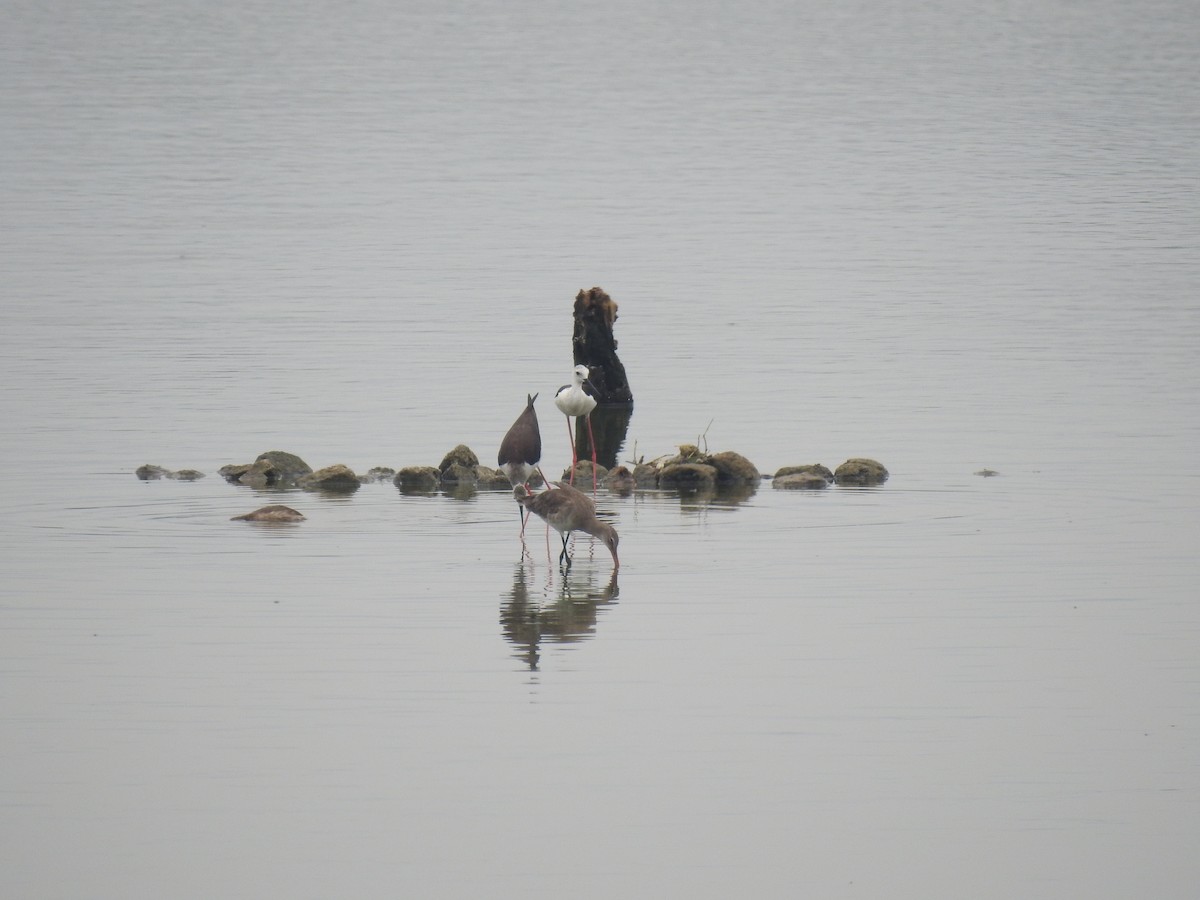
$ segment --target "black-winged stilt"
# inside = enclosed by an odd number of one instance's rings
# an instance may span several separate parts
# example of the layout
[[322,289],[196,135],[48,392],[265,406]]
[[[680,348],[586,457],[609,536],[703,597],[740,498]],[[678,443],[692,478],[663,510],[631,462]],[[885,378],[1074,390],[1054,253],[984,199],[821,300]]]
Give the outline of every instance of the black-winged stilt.
[[571,417],[584,417],[587,423],[589,440],[592,452],[593,472],[593,496],[596,491],[596,474],[597,452],[590,419],[590,414],[597,405],[596,399],[585,391],[584,387],[588,382],[589,370],[587,366],[579,365],[574,368],[572,384],[560,387],[556,393],[554,400],[556,406],[567,418],[567,423],[572,452],[572,465],[568,481],[573,485],[574,472],[578,461],[574,431],[571,425]]

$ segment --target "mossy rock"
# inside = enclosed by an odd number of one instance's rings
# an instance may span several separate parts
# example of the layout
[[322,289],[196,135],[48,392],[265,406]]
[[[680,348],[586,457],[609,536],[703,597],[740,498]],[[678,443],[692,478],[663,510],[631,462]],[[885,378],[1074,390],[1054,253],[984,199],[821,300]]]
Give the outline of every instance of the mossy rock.
[[262,507],[252,512],[232,517],[230,521],[246,521],[268,523],[288,523],[304,521],[306,517],[296,510],[283,505],[274,504]]
[[477,487],[482,490],[511,490],[512,486],[506,474],[500,470],[480,465],[475,467]]
[[411,466],[401,468],[393,480],[395,486],[405,492],[431,492],[437,489],[441,479],[441,473],[436,467],[428,466]]
[[834,480],[834,476],[832,471],[822,464],[806,464],[802,465],[783,466],[775,472],[773,477],[777,479],[791,475],[810,474],[818,475],[831,484]]
[[875,460],[867,458],[851,458],[839,465],[834,473],[834,479],[838,485],[856,485],[861,486],[879,484],[885,482],[890,475],[884,466]]
[[820,490],[827,488],[831,482],[818,473],[814,472],[801,472],[776,476],[772,481],[773,488],[782,490],[791,489]]
[[751,484],[756,484],[762,479],[759,471],[747,458],[733,451],[724,451],[709,458],[708,464],[717,470],[717,482],[722,485]]
[[611,492],[624,495],[631,493],[636,488],[637,483],[633,473],[625,465],[619,465],[609,470],[604,480],[604,484]]
[[658,486],[660,470],[653,465],[641,463],[635,466],[632,473],[635,483],[638,488],[654,488]]
[[284,451],[272,450],[261,454],[256,458],[255,462],[267,461],[271,463],[280,480],[291,481],[313,472],[313,468],[297,455]]
[[698,490],[715,488],[717,482],[718,470],[713,466],[701,463],[683,463],[672,463],[663,468],[659,477],[659,487],[689,490]]
[[347,466],[340,464],[336,464],[318,470],[301,477],[298,482],[298,486],[306,490],[312,490],[343,493],[350,493],[356,491],[361,487],[361,483],[357,475]]
[[466,445],[460,444],[446,454],[437,468],[444,474],[451,466],[457,465],[466,468],[473,468],[479,465],[479,460],[476,454]]
[[[574,481],[577,486],[583,480],[589,485],[593,482],[593,464],[591,460],[580,459],[576,464],[574,474]],[[595,468],[597,484],[602,482],[608,473],[608,469],[597,464]],[[560,480],[570,482],[571,478],[571,468],[564,469]]]
[[441,482],[446,485],[475,486],[478,482],[478,463],[467,465],[456,462],[452,462],[447,466],[441,469]]

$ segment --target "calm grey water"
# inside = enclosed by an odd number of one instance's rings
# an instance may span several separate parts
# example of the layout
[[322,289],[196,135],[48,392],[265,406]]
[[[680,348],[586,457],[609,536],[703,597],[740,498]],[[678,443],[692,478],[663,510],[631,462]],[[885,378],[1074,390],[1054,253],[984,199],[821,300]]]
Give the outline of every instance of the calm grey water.
[[[14,897],[586,897],[1191,898],[1200,879],[1199,475],[1200,19],[1189,2],[589,4],[174,2],[14,3],[0,7],[0,457],[7,475],[0,513],[0,893]],[[579,538],[568,577],[550,562],[545,531],[532,526],[523,547],[509,495],[410,497],[376,484],[347,499],[261,494],[224,484],[214,470],[279,447],[319,465],[428,465],[463,441],[488,462],[528,392],[539,391],[548,472],[568,463],[565,427],[548,399],[570,370],[570,301],[598,284],[622,305],[616,333],[637,401],[623,458],[667,454],[681,441],[741,451],[761,468],[872,455],[893,472],[886,487],[799,495],[763,487],[747,498],[600,497],[622,537],[619,581],[602,546]],[[297,527],[257,528],[228,518],[281,498],[309,516]],[[142,462],[209,472],[197,483],[136,481]]]

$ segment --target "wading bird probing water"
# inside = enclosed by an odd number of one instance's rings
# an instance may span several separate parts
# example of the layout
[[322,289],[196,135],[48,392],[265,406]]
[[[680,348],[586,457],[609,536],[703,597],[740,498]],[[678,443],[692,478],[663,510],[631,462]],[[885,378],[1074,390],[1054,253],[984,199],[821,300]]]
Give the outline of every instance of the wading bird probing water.
[[597,518],[595,505],[587,495],[560,481],[557,489],[544,491],[534,494],[524,484],[514,488],[514,498],[529,510],[543,519],[558,532],[563,541],[559,561],[568,569],[572,563],[567,551],[567,544],[570,533],[575,530],[580,530],[599,538],[609,550],[613,558],[615,569],[619,569],[618,546],[619,537],[615,529]]

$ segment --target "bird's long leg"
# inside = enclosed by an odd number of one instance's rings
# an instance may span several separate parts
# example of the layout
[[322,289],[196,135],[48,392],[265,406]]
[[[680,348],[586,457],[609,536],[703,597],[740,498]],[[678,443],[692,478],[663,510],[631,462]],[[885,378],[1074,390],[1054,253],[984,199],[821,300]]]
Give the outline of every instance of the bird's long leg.
[[597,450],[590,419],[590,412],[586,417],[589,438],[592,454],[593,470],[593,497],[595,498],[597,490]]
[[567,552],[567,544],[570,532],[567,532],[562,535],[562,551],[559,558],[560,565],[564,565],[565,568],[569,568],[571,564],[571,559]]
[[568,415],[566,418],[569,436],[572,452],[572,465],[569,477],[569,483],[573,485],[574,472],[578,461],[577,456],[574,431],[571,425],[571,420]]

